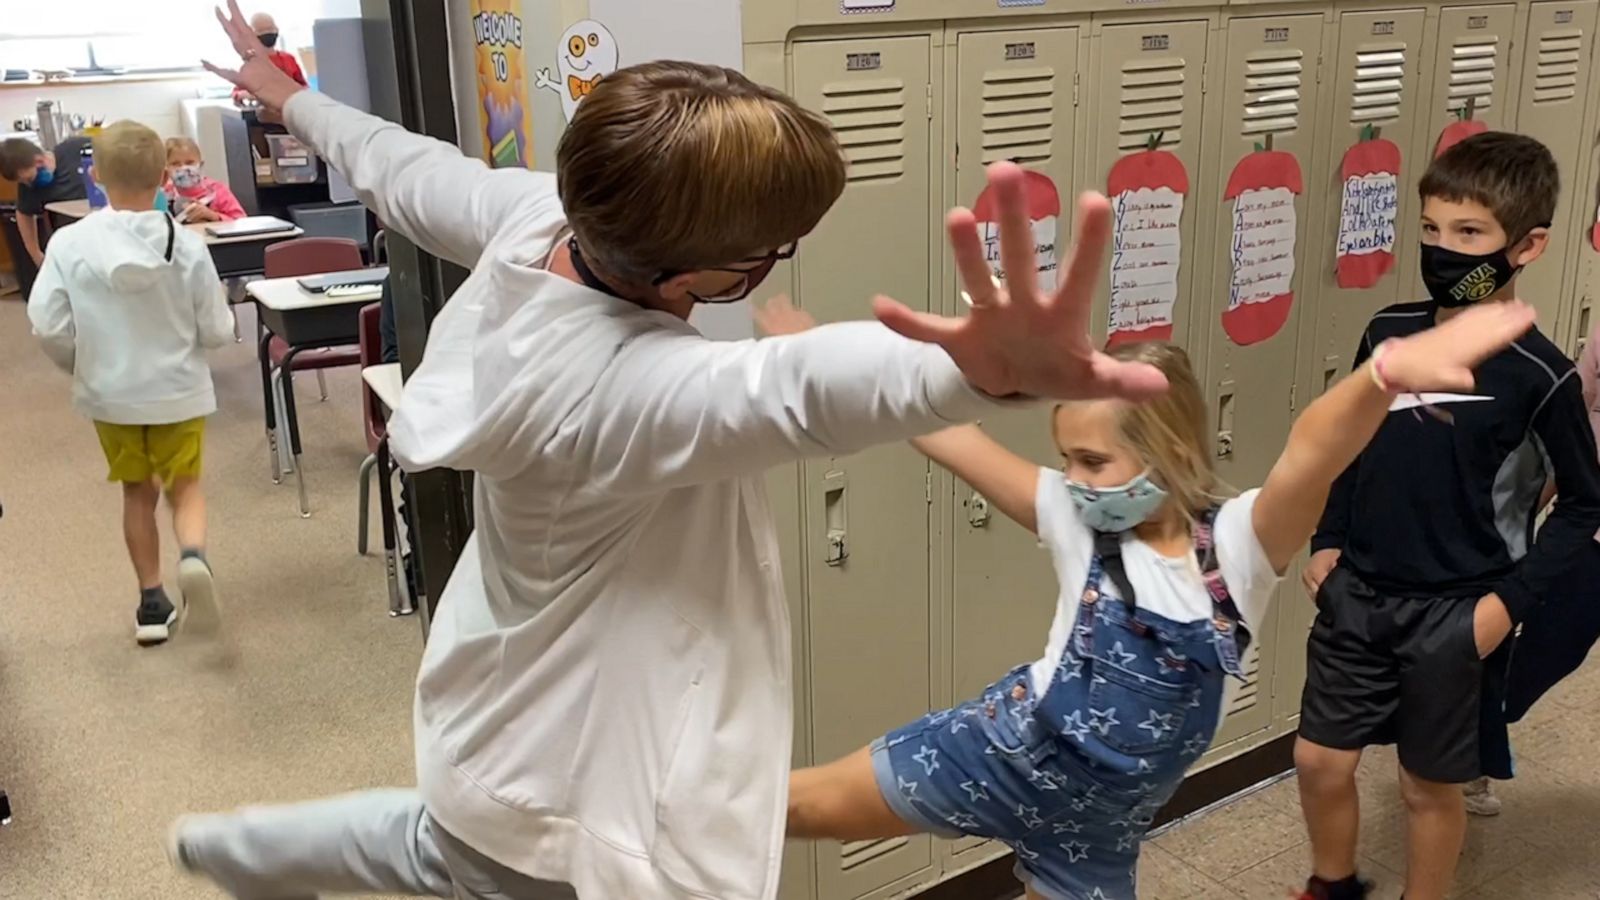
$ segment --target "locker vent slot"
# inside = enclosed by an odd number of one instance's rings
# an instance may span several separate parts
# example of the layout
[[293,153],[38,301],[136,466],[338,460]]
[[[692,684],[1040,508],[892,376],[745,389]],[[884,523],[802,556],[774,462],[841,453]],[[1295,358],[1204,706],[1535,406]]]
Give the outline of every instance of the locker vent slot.
[[1577,92],[1579,65],[1582,48],[1582,32],[1577,29],[1563,29],[1540,36],[1532,101],[1534,105],[1555,104],[1575,99]]
[[1043,162],[1051,157],[1054,125],[1055,81],[1053,69],[1040,67],[986,73],[983,84],[982,129],[982,162],[986,165],[996,161],[1011,160],[1024,164]]
[[1498,60],[1498,37],[1491,36],[1470,40],[1458,40],[1452,47],[1447,109],[1452,110],[1464,108],[1469,98],[1476,98],[1475,109],[1482,110],[1490,107],[1495,88]]
[[1185,123],[1185,83],[1188,63],[1181,57],[1151,58],[1124,63],[1121,73],[1119,135],[1119,150],[1145,149],[1150,134],[1162,133],[1161,145],[1166,148],[1182,142],[1182,128]]
[[1303,68],[1303,51],[1285,49],[1252,53],[1246,57],[1246,72],[1242,131],[1247,137],[1269,133],[1282,134],[1293,131],[1297,128]]
[[1350,123],[1357,126],[1368,123],[1383,124],[1398,121],[1403,97],[1406,46],[1402,43],[1366,47],[1357,51],[1351,101]]
[[900,79],[877,79],[836,83],[824,86],[822,110],[837,132],[849,164],[848,181],[852,183],[883,182],[893,181],[903,175],[907,117],[905,84]]
[[1238,684],[1237,691],[1231,696],[1229,705],[1224,714],[1225,717],[1241,714],[1256,707],[1260,700],[1260,663],[1259,640],[1251,644],[1242,661],[1243,681]]
[[841,870],[848,871],[906,846],[910,839],[902,836],[888,839],[847,842],[841,846]]

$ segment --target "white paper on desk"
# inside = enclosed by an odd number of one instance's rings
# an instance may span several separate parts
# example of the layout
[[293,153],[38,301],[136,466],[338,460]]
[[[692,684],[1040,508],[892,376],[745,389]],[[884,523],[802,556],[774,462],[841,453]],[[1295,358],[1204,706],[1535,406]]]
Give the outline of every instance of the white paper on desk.
[[1481,402],[1496,399],[1492,396],[1426,392],[1419,394],[1403,394],[1395,397],[1389,408],[1390,412],[1406,410],[1424,405],[1437,406],[1455,403]]
[[1293,194],[1287,187],[1243,191],[1235,201],[1232,248],[1233,268],[1228,309],[1232,310],[1244,304],[1266,302],[1290,293],[1295,266],[1296,213]]

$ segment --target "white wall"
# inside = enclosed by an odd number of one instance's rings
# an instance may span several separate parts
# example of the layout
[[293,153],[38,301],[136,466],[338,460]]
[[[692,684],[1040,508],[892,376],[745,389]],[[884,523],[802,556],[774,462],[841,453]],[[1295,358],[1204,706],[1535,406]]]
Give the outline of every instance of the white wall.
[[742,69],[742,41],[740,0],[676,0],[667,4],[650,0],[590,0],[590,18],[605,24],[617,39],[624,65],[658,59],[678,59],[724,66],[735,69]]
[[108,122],[120,119],[134,119],[154,129],[164,137],[182,134],[181,101],[196,97],[203,86],[221,84],[213,76],[154,80],[115,80],[70,84],[0,86],[0,130],[9,131],[12,120],[35,116],[37,102],[42,99],[54,100],[65,112],[81,114],[87,117],[104,116]]
[[[532,111],[532,142],[535,168],[551,172],[554,167],[556,146],[565,122],[559,100],[553,92],[536,88],[532,79],[541,68],[554,68],[559,40],[567,25],[588,17],[605,25],[616,38],[622,66],[668,57],[742,69],[742,40],[740,0],[573,0],[521,0],[524,25],[524,71],[529,80],[528,94]],[[469,155],[482,156],[475,63],[469,0],[449,0],[449,15],[453,84],[462,148]],[[707,334],[721,338],[744,338],[753,332],[746,303],[727,306],[701,306],[692,321]]]

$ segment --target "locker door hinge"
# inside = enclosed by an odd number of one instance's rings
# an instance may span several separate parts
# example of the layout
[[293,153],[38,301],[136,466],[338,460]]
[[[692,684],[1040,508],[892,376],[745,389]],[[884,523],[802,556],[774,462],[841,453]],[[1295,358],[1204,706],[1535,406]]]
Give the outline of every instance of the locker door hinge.
[[925,473],[925,503],[931,505],[932,497],[932,476],[931,471]]
[[1297,410],[1297,383],[1291,383],[1289,401],[1290,410],[1291,416],[1295,414]]
[[1319,52],[1316,64],[1316,83],[1321,85],[1323,74],[1323,55]]
[[927,119],[931,121],[933,118],[933,97],[931,83],[925,86],[925,93],[926,115]]
[[1202,61],[1201,82],[1201,93],[1203,94],[1207,93],[1208,87],[1208,63]]
[[1080,73],[1074,71],[1073,80],[1073,92],[1072,97],[1073,107],[1079,106],[1080,85]]

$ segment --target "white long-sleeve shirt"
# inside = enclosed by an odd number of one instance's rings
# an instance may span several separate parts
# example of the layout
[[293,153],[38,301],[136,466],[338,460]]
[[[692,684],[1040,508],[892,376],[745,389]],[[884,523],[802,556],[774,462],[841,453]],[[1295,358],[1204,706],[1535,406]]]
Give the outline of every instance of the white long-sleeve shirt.
[[233,324],[223,288],[205,242],[163,213],[105,210],[94,213],[55,234],[29,298],[27,314],[47,356],[74,378],[74,406],[80,413],[100,422],[130,425],[171,424],[211,414],[217,409],[213,384],[204,351],[232,344]]
[[682,320],[607,296],[539,267],[566,228],[552,175],[489,168],[445,146],[308,92],[288,104],[287,123],[337,168],[386,223],[435,254],[472,267],[472,274],[435,320],[423,360],[388,428],[396,458],[411,471],[439,466],[475,470],[476,527],[439,603],[418,681],[415,717],[419,786],[429,810],[445,829],[497,861],[534,877],[572,883],[583,900],[686,898],[766,900],[777,892],[792,730],[790,635],[774,529],[761,474],[775,464],[811,455],[843,454],[976,418],[994,408],[938,349],[903,340],[877,324],[842,324],[761,342],[711,342]]

